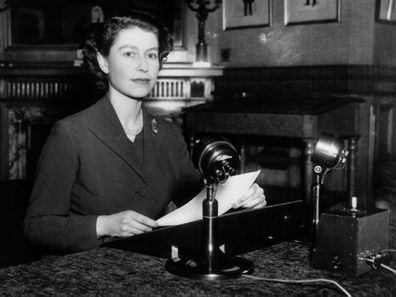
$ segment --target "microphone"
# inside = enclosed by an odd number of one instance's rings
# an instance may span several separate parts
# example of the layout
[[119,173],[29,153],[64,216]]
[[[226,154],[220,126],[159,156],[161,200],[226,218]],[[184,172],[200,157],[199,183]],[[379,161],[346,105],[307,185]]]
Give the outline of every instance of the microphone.
[[[202,205],[203,216],[202,225],[201,240],[202,244],[199,257],[195,259],[173,261],[169,260],[166,264],[166,269],[170,272],[177,275],[193,278],[207,279],[210,280],[240,277],[243,273],[251,273],[254,269],[253,263],[243,258],[229,256],[220,249],[216,241],[216,228],[214,219],[218,216],[218,203],[215,197],[215,187],[219,182],[224,182],[231,176],[237,174],[239,165],[239,155],[237,149],[229,142],[225,138],[219,137],[208,137],[197,142],[193,149],[192,156],[193,163],[201,173],[204,178],[207,192],[207,197],[203,200]],[[194,265],[190,264],[194,261]]]
[[313,162],[324,167],[331,168],[335,168],[341,164],[345,164],[348,155],[348,151],[344,147],[343,140],[330,133],[322,132],[316,144],[312,157],[312,162]]
[[314,238],[317,233],[320,215],[320,208],[319,203],[325,177],[332,169],[341,168],[344,166],[347,160],[348,152],[344,147],[344,143],[342,139],[330,133],[322,132],[316,144],[311,158],[312,162],[316,164],[313,169],[314,179],[312,187],[312,235]]
[[197,142],[193,150],[192,157],[193,162],[203,176],[206,182],[211,184],[226,181],[229,177],[238,173],[239,163],[240,159],[237,149],[223,137],[208,137]]
[[343,168],[347,160],[348,152],[344,145],[343,140],[330,133],[322,133],[315,147],[312,157],[312,161],[316,164],[313,169],[314,173],[314,180],[312,192],[313,211],[312,230],[315,244],[312,252],[311,265],[314,268],[342,272],[359,275],[375,268],[376,264],[373,259],[377,261],[387,261],[381,251],[389,247],[389,211],[377,209],[363,210],[357,209],[356,201],[356,197],[351,197],[353,207],[328,211],[320,215],[319,208],[319,201],[321,197],[321,190],[326,173],[333,169],[339,168]]

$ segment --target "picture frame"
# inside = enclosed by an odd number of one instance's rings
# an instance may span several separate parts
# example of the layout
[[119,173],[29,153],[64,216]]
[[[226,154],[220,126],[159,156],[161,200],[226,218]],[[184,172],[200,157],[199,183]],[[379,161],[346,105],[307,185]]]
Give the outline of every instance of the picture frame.
[[248,1],[244,0],[223,0],[223,30],[229,30],[245,28],[262,27],[270,26],[271,20],[271,0],[260,0],[256,1],[252,0]]
[[394,0],[376,0],[375,15],[375,19],[377,23],[381,23],[385,24],[396,25],[396,1]]
[[318,23],[339,22],[340,12],[340,0],[284,0],[284,11],[285,25],[290,25]]

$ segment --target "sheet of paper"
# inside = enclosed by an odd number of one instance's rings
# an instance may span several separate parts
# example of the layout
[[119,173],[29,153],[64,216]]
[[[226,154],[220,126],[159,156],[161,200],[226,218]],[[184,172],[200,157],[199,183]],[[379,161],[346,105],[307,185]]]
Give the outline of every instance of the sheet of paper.
[[[221,215],[230,209],[234,203],[235,203],[246,193],[257,177],[260,171],[260,170],[254,172],[242,174],[230,177],[224,184],[220,183],[217,188],[216,196],[215,197],[218,202],[218,215]],[[178,225],[202,219],[202,203],[206,196],[206,187],[202,191],[189,202],[183,206],[162,217],[157,220],[159,226],[165,226]]]

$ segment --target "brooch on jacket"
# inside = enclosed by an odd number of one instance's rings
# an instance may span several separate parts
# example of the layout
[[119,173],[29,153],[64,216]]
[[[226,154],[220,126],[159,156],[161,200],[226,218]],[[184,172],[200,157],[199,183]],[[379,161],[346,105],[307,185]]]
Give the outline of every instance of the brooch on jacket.
[[158,127],[156,119],[152,119],[151,124],[151,129],[154,134],[157,134],[158,132]]

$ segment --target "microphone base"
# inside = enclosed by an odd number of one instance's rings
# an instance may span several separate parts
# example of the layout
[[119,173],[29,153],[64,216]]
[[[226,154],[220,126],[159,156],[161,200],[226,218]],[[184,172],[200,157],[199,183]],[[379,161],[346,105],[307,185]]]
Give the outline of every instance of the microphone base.
[[201,279],[212,280],[238,278],[243,274],[251,274],[254,270],[254,265],[251,261],[238,257],[229,256],[217,249],[212,258],[212,266],[207,264],[208,260],[203,257],[197,260],[193,259],[178,259],[176,260],[172,259],[168,260],[165,266],[166,270],[171,273],[180,276],[195,279]]

